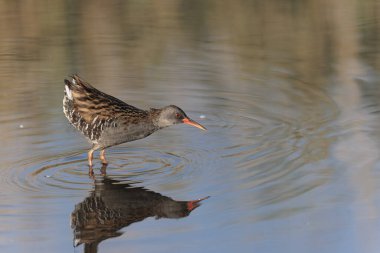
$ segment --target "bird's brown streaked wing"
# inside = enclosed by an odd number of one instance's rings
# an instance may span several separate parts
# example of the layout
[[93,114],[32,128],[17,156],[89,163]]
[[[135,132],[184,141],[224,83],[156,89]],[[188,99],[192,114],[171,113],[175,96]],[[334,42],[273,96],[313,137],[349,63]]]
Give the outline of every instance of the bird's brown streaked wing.
[[69,86],[71,90],[73,98],[73,104],[76,110],[85,121],[89,124],[96,122],[106,122],[127,115],[131,117],[139,117],[146,116],[147,112],[133,106],[129,105],[122,101],[112,96],[102,92],[98,90],[83,80],[79,76],[75,75],[71,77],[74,79],[71,82],[67,80],[65,81]]

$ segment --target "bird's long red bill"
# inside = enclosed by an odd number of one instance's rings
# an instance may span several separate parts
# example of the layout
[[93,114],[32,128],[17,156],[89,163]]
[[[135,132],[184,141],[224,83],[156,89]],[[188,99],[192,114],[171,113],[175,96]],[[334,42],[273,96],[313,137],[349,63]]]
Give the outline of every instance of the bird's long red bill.
[[185,118],[181,121],[183,121],[183,123],[196,127],[203,130],[208,130],[205,127],[198,123],[188,118]]

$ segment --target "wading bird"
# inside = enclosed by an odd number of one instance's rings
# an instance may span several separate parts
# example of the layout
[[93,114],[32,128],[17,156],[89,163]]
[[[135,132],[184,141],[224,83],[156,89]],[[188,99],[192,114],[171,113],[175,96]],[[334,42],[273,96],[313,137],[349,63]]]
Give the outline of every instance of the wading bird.
[[70,80],[65,79],[65,92],[63,100],[63,110],[66,117],[72,125],[86,136],[92,144],[92,148],[88,151],[88,163],[91,170],[92,166],[93,152],[100,149],[100,158],[103,164],[108,164],[105,155],[105,149],[122,143],[129,142],[146,137],[158,130],[173,125],[183,123],[205,130],[206,128],[189,118],[184,111],[175,105],[171,105],[158,109],[143,110],[130,105],[112,96],[98,90],[78,76],[74,74]]

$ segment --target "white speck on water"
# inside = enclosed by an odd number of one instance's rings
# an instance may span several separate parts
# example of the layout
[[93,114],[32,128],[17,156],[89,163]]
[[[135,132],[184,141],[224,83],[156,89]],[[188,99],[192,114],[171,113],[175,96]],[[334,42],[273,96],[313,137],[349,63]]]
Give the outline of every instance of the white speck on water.
[[25,125],[21,124],[20,123],[19,128],[24,128],[24,126]]
[[200,115],[199,118],[201,119],[205,119],[207,117],[204,115]]
[[50,178],[52,176],[50,175],[45,175],[46,178]]

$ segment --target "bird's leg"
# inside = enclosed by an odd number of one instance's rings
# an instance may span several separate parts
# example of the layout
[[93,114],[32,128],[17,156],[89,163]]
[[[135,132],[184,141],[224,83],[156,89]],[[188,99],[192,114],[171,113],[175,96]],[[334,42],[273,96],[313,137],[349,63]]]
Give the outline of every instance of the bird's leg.
[[88,156],[88,164],[90,168],[91,171],[92,169],[93,164],[92,162],[93,156],[93,152],[96,150],[92,149],[90,151],[89,149]]
[[107,165],[108,163],[105,156],[105,149],[102,149],[100,152],[100,158],[102,162],[102,164]]
[[88,158],[89,172],[88,172],[90,177],[94,177],[93,166],[92,160],[93,158],[93,152],[96,150],[92,149],[90,150],[89,150],[88,154]]

